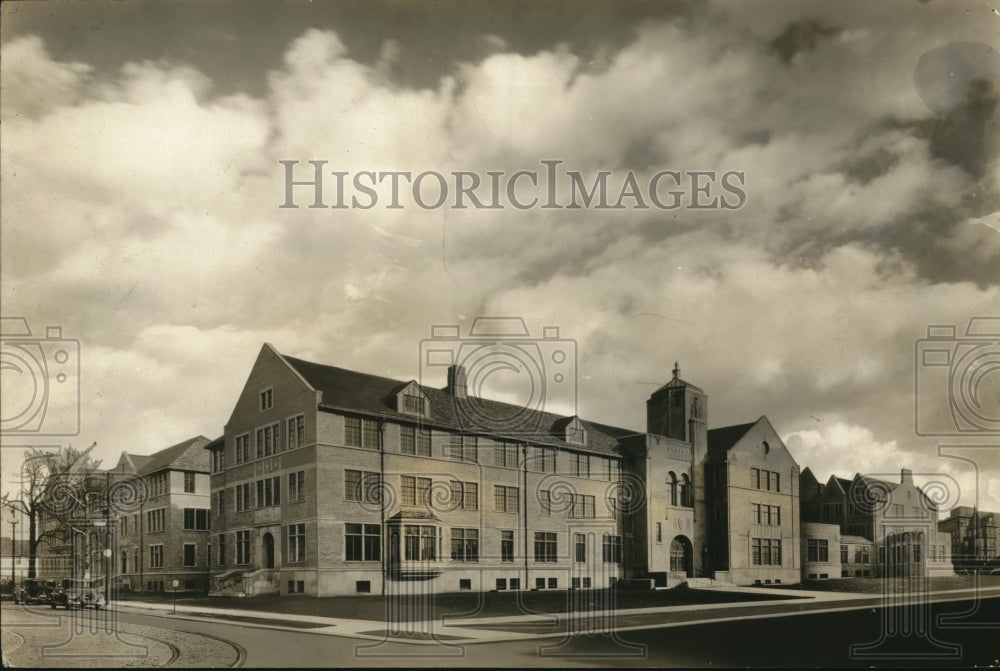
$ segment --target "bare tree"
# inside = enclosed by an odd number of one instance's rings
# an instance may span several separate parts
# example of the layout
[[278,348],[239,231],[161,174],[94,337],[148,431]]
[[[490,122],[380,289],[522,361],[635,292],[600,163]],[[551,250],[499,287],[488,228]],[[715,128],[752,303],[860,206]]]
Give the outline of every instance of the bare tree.
[[58,451],[32,449],[27,452],[21,474],[20,492],[15,496],[4,494],[2,504],[27,518],[29,559],[28,578],[36,578],[36,558],[40,549],[58,550],[66,546],[70,518],[86,505],[88,493],[94,486],[92,475],[101,463],[89,457],[95,443],[83,450],[74,449],[71,445]]

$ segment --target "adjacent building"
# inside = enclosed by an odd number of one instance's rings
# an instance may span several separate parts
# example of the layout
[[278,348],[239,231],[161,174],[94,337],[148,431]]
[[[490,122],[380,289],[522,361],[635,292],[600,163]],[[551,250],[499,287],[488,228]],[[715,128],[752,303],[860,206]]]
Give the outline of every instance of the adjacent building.
[[959,506],[952,509],[948,518],[941,520],[938,524],[938,530],[949,535],[951,553],[956,567],[969,568],[995,563],[997,556],[997,513],[980,511],[976,508],[967,506]]

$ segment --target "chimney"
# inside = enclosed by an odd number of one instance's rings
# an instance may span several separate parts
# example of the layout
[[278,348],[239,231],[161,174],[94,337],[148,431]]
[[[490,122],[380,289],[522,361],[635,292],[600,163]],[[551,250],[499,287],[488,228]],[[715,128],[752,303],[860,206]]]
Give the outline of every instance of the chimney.
[[461,399],[467,399],[466,372],[464,366],[458,365],[451,365],[448,369],[448,391],[453,397]]
[[901,484],[906,485],[913,485],[912,470],[904,468],[901,471]]

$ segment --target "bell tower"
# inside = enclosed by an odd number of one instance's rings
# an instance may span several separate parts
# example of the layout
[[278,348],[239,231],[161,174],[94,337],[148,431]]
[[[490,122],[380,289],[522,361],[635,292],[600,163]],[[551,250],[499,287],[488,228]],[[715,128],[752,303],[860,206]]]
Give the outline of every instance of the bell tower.
[[696,460],[700,461],[707,449],[707,395],[700,388],[681,379],[679,364],[675,362],[672,379],[653,393],[647,401],[647,433],[659,435],[690,444],[695,452]]

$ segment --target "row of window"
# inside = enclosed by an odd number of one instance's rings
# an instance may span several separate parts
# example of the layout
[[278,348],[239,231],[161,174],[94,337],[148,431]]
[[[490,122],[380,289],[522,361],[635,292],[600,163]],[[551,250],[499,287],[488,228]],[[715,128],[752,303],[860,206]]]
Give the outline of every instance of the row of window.
[[[854,563],[859,564],[865,564],[870,563],[871,559],[869,547],[863,546],[855,547],[854,558]],[[840,556],[842,565],[850,563],[850,555],[848,545],[840,545]]]
[[753,538],[751,541],[751,555],[753,565],[771,565],[780,566],[782,563],[781,539],[769,539]]
[[751,468],[751,487],[758,490],[780,492],[780,473],[756,468]]
[[[259,427],[254,432],[254,453],[257,459],[277,454],[285,449],[294,449],[304,444],[304,415],[298,415],[285,420],[284,442],[282,438],[282,425],[279,421]],[[237,465],[250,461],[251,457],[250,433],[240,434],[235,439],[235,461]],[[212,467],[214,472],[219,472],[225,468],[225,459],[224,450],[215,450],[213,454]]]
[[693,507],[693,498],[690,478],[687,473],[682,473],[679,478],[672,470],[667,476],[666,482],[668,498],[671,506],[676,506]]
[[755,503],[751,503],[751,508],[752,520],[754,524],[763,525],[780,525],[781,521],[780,506]]
[[[282,504],[282,480],[287,483],[285,503],[301,502],[305,500],[305,471],[297,471],[284,476],[272,476],[258,480],[253,483],[242,483],[232,487],[233,493],[234,510],[239,513],[248,510],[254,507],[259,508],[277,506]],[[216,502],[220,516],[226,513],[226,501],[229,496],[228,489],[217,494]],[[251,497],[255,492],[256,498]]]

